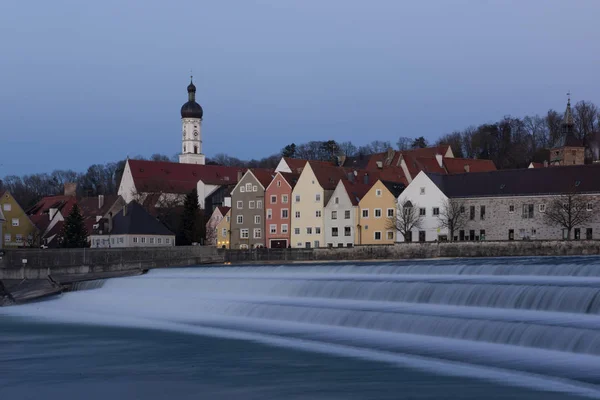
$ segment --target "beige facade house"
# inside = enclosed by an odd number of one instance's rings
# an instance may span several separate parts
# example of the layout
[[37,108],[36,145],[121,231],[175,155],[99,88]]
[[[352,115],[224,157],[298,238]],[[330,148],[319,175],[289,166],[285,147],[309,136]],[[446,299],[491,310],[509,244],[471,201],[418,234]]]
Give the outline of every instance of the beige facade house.
[[358,222],[359,202],[368,191],[372,185],[368,181],[369,177],[366,182],[358,182],[345,179],[341,179],[328,202],[325,208],[325,239],[327,247],[351,247],[355,244],[358,244],[357,239]]
[[3,237],[2,243],[5,248],[30,246],[34,238],[37,234],[38,230],[25,212],[10,192],[6,191],[0,194],[0,207],[5,218],[4,227],[2,231]]
[[220,206],[216,207],[206,224],[206,245],[213,246],[217,246],[217,243],[220,238],[218,234],[219,233],[217,228],[220,223],[225,217],[229,213],[230,207]]
[[230,237],[231,215],[231,209],[229,209],[225,215],[217,225],[216,228],[216,244],[217,248],[221,248],[230,249]]
[[403,183],[393,182],[378,180],[361,199],[359,203],[357,226],[356,244],[366,245],[381,244],[393,244],[396,240],[396,232],[391,225],[390,220],[395,217],[397,200],[398,196],[401,194],[405,187]]

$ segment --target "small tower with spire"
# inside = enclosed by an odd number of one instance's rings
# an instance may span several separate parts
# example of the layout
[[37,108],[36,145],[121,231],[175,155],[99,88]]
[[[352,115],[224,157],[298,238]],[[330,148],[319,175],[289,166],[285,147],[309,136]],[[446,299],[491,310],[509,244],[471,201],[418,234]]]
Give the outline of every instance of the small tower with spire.
[[550,151],[550,164],[563,166],[568,165],[582,165],[585,161],[585,148],[582,141],[575,136],[574,121],[571,106],[571,92],[567,92],[568,100],[562,123],[561,124],[561,136]]
[[193,76],[190,76],[190,83],[187,88],[188,96],[188,100],[181,108],[182,134],[182,151],[179,157],[179,163],[196,164],[205,165],[205,156],[202,152],[202,133],[201,128],[203,116],[203,109],[196,101],[195,97],[196,93],[196,88],[193,82]]

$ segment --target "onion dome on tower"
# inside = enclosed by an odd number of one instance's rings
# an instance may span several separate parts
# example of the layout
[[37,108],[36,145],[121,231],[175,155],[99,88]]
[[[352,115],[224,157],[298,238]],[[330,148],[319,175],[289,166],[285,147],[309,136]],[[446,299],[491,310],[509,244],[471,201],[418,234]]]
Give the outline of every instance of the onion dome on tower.
[[203,115],[203,110],[201,106],[195,101],[196,88],[191,77],[191,81],[187,88],[188,94],[188,101],[181,108],[181,118],[195,118],[202,119]]

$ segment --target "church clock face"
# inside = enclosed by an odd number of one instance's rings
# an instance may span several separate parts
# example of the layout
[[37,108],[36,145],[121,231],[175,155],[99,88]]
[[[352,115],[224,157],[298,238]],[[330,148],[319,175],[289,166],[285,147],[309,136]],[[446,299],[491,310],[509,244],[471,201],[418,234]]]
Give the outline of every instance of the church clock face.
[[198,137],[196,136],[198,136],[198,132],[196,130],[194,133],[194,136]]

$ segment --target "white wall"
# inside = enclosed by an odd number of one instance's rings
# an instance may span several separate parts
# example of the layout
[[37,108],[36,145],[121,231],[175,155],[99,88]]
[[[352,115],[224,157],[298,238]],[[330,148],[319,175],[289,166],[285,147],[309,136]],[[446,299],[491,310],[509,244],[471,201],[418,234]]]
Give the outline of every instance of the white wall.
[[[356,209],[353,205],[342,182],[340,181],[333,193],[324,211],[325,229],[325,241],[324,246],[330,246],[337,247],[341,244],[344,248],[349,244],[353,245],[355,243],[356,215]],[[338,237],[332,235],[332,228],[338,227]],[[345,227],[350,227],[351,236],[345,236]],[[335,221],[332,217],[332,211],[338,212]],[[350,211],[350,218],[345,220],[345,212]],[[338,203],[335,202],[337,197]]]
[[118,195],[122,196],[126,203],[128,203],[133,200],[136,190],[129,163],[127,160],[124,170],[120,185],[118,191]]
[[290,173],[292,172],[290,168],[284,159],[283,157],[278,164],[275,170],[275,172],[286,172]]
[[[414,229],[412,235],[413,241],[418,241],[419,237],[419,230],[426,231],[426,241],[432,241],[437,240],[439,235],[447,234],[447,229],[439,229],[439,218],[433,215],[433,208],[438,207],[442,213],[444,201],[448,198],[444,194],[429,178],[424,172],[420,172],[405,189],[398,198],[399,204],[403,204],[406,200],[410,200],[414,207],[419,208],[425,208],[426,212],[421,229]],[[398,232],[397,237],[398,242],[404,241],[403,235]],[[422,187],[425,190],[423,195],[421,191]]]

